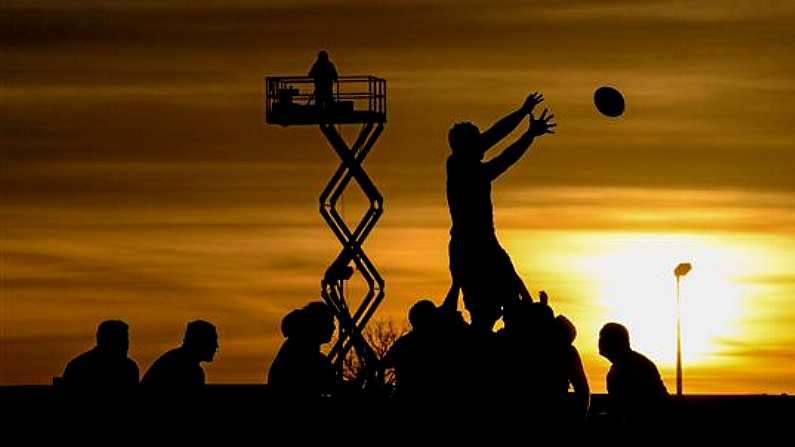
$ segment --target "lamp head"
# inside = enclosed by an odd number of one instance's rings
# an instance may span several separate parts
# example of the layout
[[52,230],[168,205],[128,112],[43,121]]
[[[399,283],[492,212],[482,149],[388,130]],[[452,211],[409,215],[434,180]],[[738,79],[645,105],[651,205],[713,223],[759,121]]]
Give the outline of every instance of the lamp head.
[[692,269],[692,265],[689,263],[681,263],[675,268],[674,273],[677,278],[683,276],[684,276]]

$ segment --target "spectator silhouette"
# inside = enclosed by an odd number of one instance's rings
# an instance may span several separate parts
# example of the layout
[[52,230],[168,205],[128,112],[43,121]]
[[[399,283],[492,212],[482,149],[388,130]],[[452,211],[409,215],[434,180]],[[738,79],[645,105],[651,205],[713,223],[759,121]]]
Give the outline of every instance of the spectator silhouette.
[[599,352],[612,363],[607,376],[607,387],[609,402],[608,412],[611,418],[620,423],[638,423],[642,424],[654,421],[661,416],[668,394],[657,368],[652,361],[641,354],[631,349],[628,331],[623,325],[611,322],[604,325],[600,331],[599,342]]
[[331,341],[335,329],[334,316],[330,307],[323,302],[312,302],[302,308],[290,312],[282,319],[281,330],[286,339],[273,361],[268,373],[268,384],[277,396],[302,399],[317,399],[323,397],[332,397],[338,393],[341,382],[331,362],[320,350],[322,345]]
[[[514,268],[510,259],[497,240],[493,219],[493,207],[491,199],[491,183],[520,159],[525,153],[535,138],[546,133],[553,133],[552,115],[546,116],[546,109],[537,120],[532,117],[532,109],[544,99],[540,94],[534,93],[528,97],[522,107],[503,118],[482,134],[474,124],[468,122],[455,124],[449,131],[449,142],[452,153],[447,161],[447,199],[452,222],[449,248],[450,268],[454,282],[462,287],[465,306],[470,313],[472,326],[490,331],[500,316],[505,302],[518,299],[520,295],[529,300],[530,296]],[[486,162],[482,161],[486,152],[516,128],[524,117],[530,115],[530,128],[516,141],[497,156]]]
[[99,324],[96,334],[96,346],[90,350],[79,355],[68,363],[63,373],[62,384],[71,392],[82,393],[129,391],[139,384],[139,370],[135,362],[128,357],[129,341],[129,327],[125,322],[117,320],[106,320]]
[[397,339],[383,358],[383,368],[395,368],[396,381],[395,398],[400,400],[413,402],[434,400],[442,390],[442,356],[440,334],[440,313],[434,303],[428,300],[420,300],[411,307],[408,317],[411,325],[411,331]]
[[590,389],[579,352],[573,344],[576,337],[576,328],[570,320],[562,315],[558,315],[554,321],[553,328],[557,354],[557,381],[559,397],[566,404],[570,385],[573,390],[573,402],[562,411],[566,411],[562,416],[571,421],[584,421],[588,412],[590,401]]
[[333,89],[333,83],[337,80],[338,76],[335,65],[330,60],[326,51],[320,51],[316,60],[309,71],[308,76],[313,78],[315,91],[315,101],[317,106],[323,109],[327,108],[334,102]]
[[205,385],[205,374],[200,362],[212,362],[218,349],[218,338],[215,326],[209,322],[202,320],[196,320],[188,323],[182,345],[165,353],[152,364],[142,379],[141,385],[161,389],[169,389],[175,391],[196,389]]

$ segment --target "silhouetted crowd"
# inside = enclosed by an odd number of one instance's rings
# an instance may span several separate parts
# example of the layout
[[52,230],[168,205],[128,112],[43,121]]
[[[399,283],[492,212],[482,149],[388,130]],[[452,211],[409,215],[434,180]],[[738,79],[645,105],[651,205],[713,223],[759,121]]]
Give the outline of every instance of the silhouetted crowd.
[[[533,108],[544,100],[542,95],[534,92],[517,108],[482,133],[473,123],[458,123],[449,130],[451,154],[447,161],[447,197],[452,221],[449,255],[452,286],[440,306],[427,299],[416,302],[407,313],[412,330],[397,339],[384,356],[366,365],[371,371],[362,377],[384,378],[384,370],[395,369],[395,387],[383,387],[378,381],[351,385],[320,348],[332,340],[336,321],[350,322],[350,318],[325,302],[312,302],[287,314],[280,324],[285,340],[268,370],[268,384],[274,400],[308,403],[344,399],[354,393],[375,392],[381,399],[414,409],[456,408],[463,412],[507,412],[538,423],[583,422],[589,417],[590,389],[579,352],[573,344],[578,331],[567,317],[555,314],[544,291],[535,302],[496,236],[490,184],[521,159],[535,139],[555,131],[546,109],[535,119]],[[599,333],[599,353],[612,363],[606,379],[610,404],[607,417],[622,424],[655,420],[665,409],[668,394],[655,365],[643,355],[632,350],[628,330],[618,323],[607,323]],[[128,326],[120,321],[105,321],[98,327],[96,347],[72,360],[65,369],[61,384],[70,392],[92,391],[110,394],[129,391],[139,386],[138,366],[128,357]],[[163,354],[150,366],[139,385],[156,395],[183,394],[202,388],[206,379],[200,363],[212,361],[219,345],[215,326],[199,319],[188,324],[182,345]],[[331,83],[337,72],[323,51],[309,75],[315,78],[319,104],[331,101]],[[484,162],[486,152],[517,128],[527,117],[528,129],[501,153]],[[346,337],[362,338],[357,329],[343,325]],[[469,314],[469,323],[457,308],[460,298]],[[493,331],[501,318],[503,328]]]
[[68,363],[61,378],[56,378],[56,385],[62,386],[67,392],[111,399],[119,395],[135,392],[139,384],[159,393],[189,393],[205,384],[205,375],[200,363],[213,361],[218,348],[218,338],[215,326],[207,321],[197,320],[188,323],[181,346],[168,351],[155,361],[139,381],[139,368],[134,361],[128,357],[129,343],[129,327],[125,322],[117,320],[102,321],[97,330],[96,347],[76,357]]
[[[398,403],[417,408],[454,407],[473,402],[488,402],[497,407],[520,409],[522,417],[553,423],[564,421],[583,421],[588,417],[590,390],[580,356],[573,344],[577,332],[571,321],[563,315],[555,316],[542,291],[540,302],[522,301],[506,309],[503,316],[504,327],[498,331],[484,330],[468,323],[450,302],[453,295],[458,300],[457,287],[439,307],[429,300],[420,300],[411,307],[408,314],[411,330],[396,340],[381,361],[379,368],[394,368],[396,377],[395,387],[389,398]],[[655,365],[643,355],[631,349],[629,335],[625,327],[617,323],[607,323],[599,333],[599,352],[612,363],[607,379],[611,418],[622,423],[656,419],[664,410],[668,394]],[[305,328],[301,335],[285,332],[286,339],[271,367],[269,383],[275,392],[287,394],[295,399],[333,397],[349,392],[331,363],[320,351],[321,344],[331,339],[327,317],[312,330]],[[286,316],[282,328],[291,324],[295,312],[317,312],[324,304],[316,302]]]
[[[397,339],[376,367],[383,369],[395,368],[395,386],[378,388],[382,400],[424,409],[460,407],[475,402],[489,402],[496,408],[512,408],[531,420],[553,423],[585,421],[589,414],[590,389],[579,353],[573,344],[577,333],[574,325],[563,315],[555,316],[543,291],[539,302],[523,301],[505,309],[502,328],[497,331],[483,330],[466,322],[452,299],[458,300],[458,289],[454,288],[440,307],[426,299],[417,301],[408,312],[411,330]],[[135,362],[128,357],[129,337],[127,324],[117,319],[101,322],[97,331],[97,346],[69,361],[59,383],[71,396],[100,395],[111,398],[141,390],[159,396],[183,396],[198,392],[206,382],[201,362],[211,362],[218,348],[217,331],[211,323],[199,319],[188,324],[182,344],[159,357],[148,369],[139,383],[139,371]],[[317,301],[290,312],[282,320],[281,329],[285,339],[268,372],[268,384],[273,397],[306,404],[350,398],[352,394],[368,391],[348,384],[320,348],[331,341],[335,330],[335,318],[330,305]],[[643,355],[631,349],[629,335],[625,327],[617,323],[607,323],[599,333],[599,352],[613,364],[607,375],[607,387],[610,404],[608,417],[623,424],[655,420],[665,409],[668,394],[655,365]]]

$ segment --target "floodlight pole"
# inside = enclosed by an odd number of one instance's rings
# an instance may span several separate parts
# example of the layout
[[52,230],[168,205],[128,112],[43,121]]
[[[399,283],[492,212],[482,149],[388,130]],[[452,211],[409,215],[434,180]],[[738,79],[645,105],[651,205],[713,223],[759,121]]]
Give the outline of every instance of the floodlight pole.
[[680,288],[680,278],[688,273],[692,269],[692,265],[689,263],[681,263],[675,268],[674,272],[676,279],[676,364],[676,392],[677,398],[682,398],[682,364],[681,341],[681,311]]
[[681,318],[680,295],[680,276],[676,275],[676,296],[677,300],[676,319],[677,317],[676,326],[677,337],[676,344],[676,393],[677,397],[682,397],[682,369],[681,346]]

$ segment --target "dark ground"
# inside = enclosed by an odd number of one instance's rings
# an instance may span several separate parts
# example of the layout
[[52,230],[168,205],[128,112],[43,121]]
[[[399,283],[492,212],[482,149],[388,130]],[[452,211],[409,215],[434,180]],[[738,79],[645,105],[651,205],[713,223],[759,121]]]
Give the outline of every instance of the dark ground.
[[[688,395],[681,399],[671,398],[668,416],[650,421],[642,427],[616,424],[605,413],[606,395],[593,395],[590,419],[556,425],[524,417],[519,409],[502,407],[494,403],[459,402],[454,406],[444,406],[437,403],[410,407],[381,399],[360,397],[343,401],[324,401],[307,404],[276,400],[264,385],[207,385],[200,396],[175,396],[165,399],[140,394],[121,400],[101,396],[90,399],[76,399],[51,386],[0,386],[0,402],[6,434],[20,429],[29,436],[66,438],[88,436],[104,432],[149,439],[156,433],[165,432],[189,439],[206,439],[205,435],[264,440],[271,438],[323,439],[325,444],[349,443],[373,438],[414,439],[421,434],[421,439],[470,440],[474,437],[533,436],[541,433],[607,440],[634,431],[653,438],[681,428],[681,433],[730,436],[734,433],[752,433],[778,434],[791,438],[795,430],[795,397],[784,395]],[[242,441],[221,444],[239,445]]]

